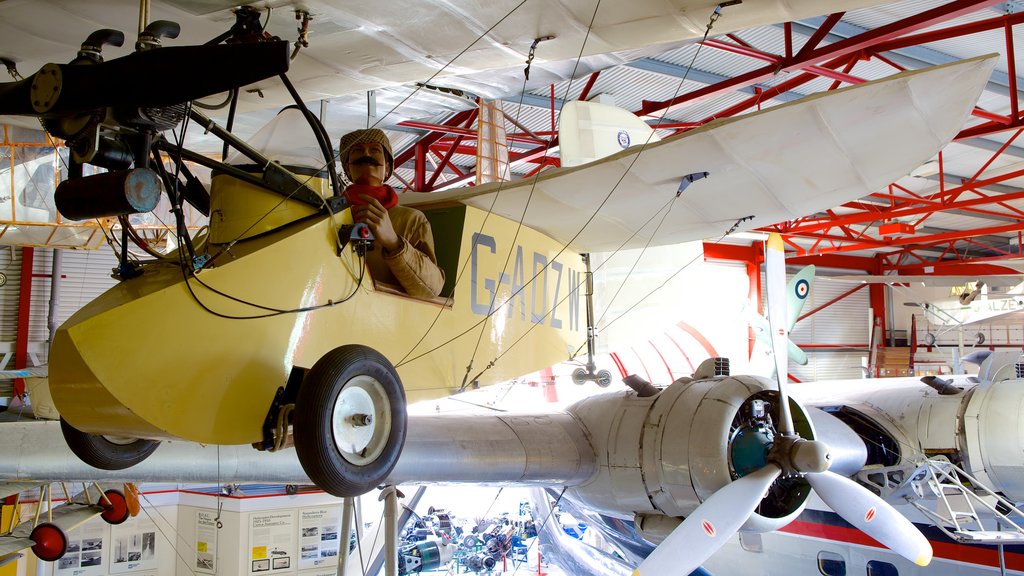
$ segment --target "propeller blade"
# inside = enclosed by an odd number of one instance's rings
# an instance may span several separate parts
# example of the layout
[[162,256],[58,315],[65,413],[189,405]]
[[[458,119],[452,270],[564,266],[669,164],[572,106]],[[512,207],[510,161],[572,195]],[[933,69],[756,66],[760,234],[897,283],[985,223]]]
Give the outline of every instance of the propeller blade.
[[286,40],[271,42],[168,47],[135,52],[123,57],[96,64],[48,64],[30,77],[18,82],[0,84],[0,114],[12,115],[54,116],[111,107],[129,107],[156,108],[174,105],[246,85],[286,72],[289,65],[289,44]]
[[806,478],[819,497],[833,510],[848,522],[901,556],[921,566],[927,566],[932,558],[932,549],[928,541],[913,524],[886,502],[865,488],[850,479],[832,472],[806,473]]
[[785,390],[785,385],[788,379],[788,348],[787,299],[784,246],[781,235],[772,232],[765,244],[765,259],[768,318],[772,347],[772,354],[774,358],[780,397],[780,419],[779,432],[784,435],[793,435],[794,428]]
[[717,491],[696,509],[681,525],[674,529],[636,569],[632,576],[662,576],[672,574],[686,575],[698,568],[728,540],[745,523],[762,499],[768,488],[781,472],[780,468],[773,464],[768,464],[757,471],[734,481]]

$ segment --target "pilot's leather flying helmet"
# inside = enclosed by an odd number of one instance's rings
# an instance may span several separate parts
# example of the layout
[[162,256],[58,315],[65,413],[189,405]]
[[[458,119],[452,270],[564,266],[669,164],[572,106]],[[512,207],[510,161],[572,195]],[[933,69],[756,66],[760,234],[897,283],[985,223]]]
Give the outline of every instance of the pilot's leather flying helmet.
[[382,130],[374,128],[357,130],[346,134],[341,137],[338,148],[339,152],[339,156],[345,173],[349,180],[353,180],[352,176],[349,172],[348,161],[348,152],[351,147],[358,143],[378,143],[382,145],[384,151],[387,164],[384,181],[386,181],[392,176],[394,165],[394,159],[390,142],[387,136]]

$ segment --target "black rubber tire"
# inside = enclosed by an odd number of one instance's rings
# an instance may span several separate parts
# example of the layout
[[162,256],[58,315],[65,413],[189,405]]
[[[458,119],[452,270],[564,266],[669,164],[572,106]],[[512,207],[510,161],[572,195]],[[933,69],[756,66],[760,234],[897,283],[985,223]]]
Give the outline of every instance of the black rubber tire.
[[[397,372],[385,357],[371,348],[360,345],[346,345],[332,350],[319,359],[307,373],[297,395],[293,416],[294,443],[299,460],[305,472],[315,484],[328,493],[340,497],[352,497],[361,495],[382,484],[397,463],[405,441],[407,430],[407,418],[405,393]],[[334,435],[334,412],[339,396],[354,379],[360,377],[370,377],[383,389],[386,401],[382,407],[390,413],[390,426],[381,452],[371,462],[361,465],[349,461],[337,446]]]
[[85,463],[95,468],[106,470],[122,470],[135,465],[143,461],[155,451],[159,445],[159,440],[137,439],[127,443],[117,443],[109,440],[103,436],[86,433],[77,429],[61,418],[61,429],[66,442],[71,451]]
[[602,388],[606,388],[611,385],[613,379],[610,371],[606,370],[599,370],[597,373],[597,377],[596,382],[598,386]]

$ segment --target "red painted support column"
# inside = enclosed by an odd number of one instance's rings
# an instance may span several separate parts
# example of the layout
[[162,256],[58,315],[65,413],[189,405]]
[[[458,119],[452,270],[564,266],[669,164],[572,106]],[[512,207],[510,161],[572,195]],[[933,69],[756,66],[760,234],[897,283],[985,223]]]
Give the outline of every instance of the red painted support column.
[[[15,348],[15,369],[26,368],[27,364],[29,332],[29,321],[31,302],[33,270],[34,248],[30,247],[22,247],[22,264],[20,281],[18,315]],[[23,399],[25,391],[25,384],[23,379],[14,379],[14,397]]]
[[543,388],[543,394],[545,402],[553,403],[558,401],[558,397],[555,378],[551,367],[540,370],[541,385]]
[[426,191],[426,171],[427,155],[429,151],[428,147],[420,140],[415,143],[414,148],[414,154],[415,162],[413,188],[414,191],[421,192]]

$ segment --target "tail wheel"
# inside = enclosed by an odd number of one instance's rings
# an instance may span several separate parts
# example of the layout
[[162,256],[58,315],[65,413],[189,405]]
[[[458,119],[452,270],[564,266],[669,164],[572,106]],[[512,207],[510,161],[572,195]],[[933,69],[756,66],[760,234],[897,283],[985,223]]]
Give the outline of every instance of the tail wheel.
[[103,520],[112,525],[117,525],[126,521],[129,517],[130,513],[126,497],[121,491],[114,489],[109,489],[104,492],[105,498],[100,499],[100,505],[105,509],[100,515]]
[[55,561],[63,557],[67,550],[68,544],[68,540],[64,531],[56,525],[49,523],[41,523],[34,527],[30,534],[30,538],[34,543],[31,549],[40,560],[51,562]]
[[71,451],[86,464],[102,470],[120,470],[128,468],[143,461],[157,449],[159,441],[143,439],[95,435],[80,431],[61,418],[61,429],[66,442]]
[[586,383],[588,379],[588,372],[583,368],[576,368],[572,373],[572,381],[577,385],[582,385]]
[[360,345],[346,345],[329,351],[309,370],[298,393],[293,414],[293,429],[296,452],[305,472],[322,490],[339,497],[359,496],[383,483],[398,461],[406,437],[407,421],[405,394],[399,376],[388,360],[373,349]]

